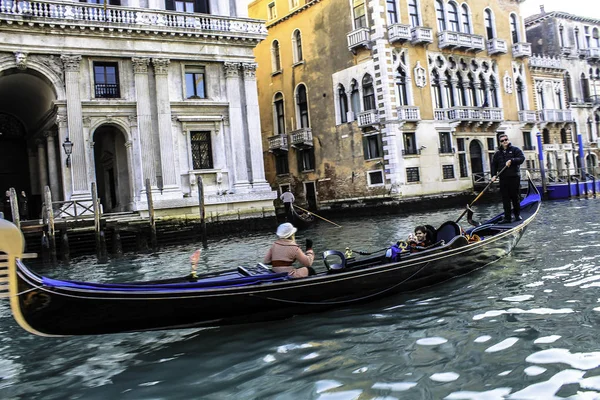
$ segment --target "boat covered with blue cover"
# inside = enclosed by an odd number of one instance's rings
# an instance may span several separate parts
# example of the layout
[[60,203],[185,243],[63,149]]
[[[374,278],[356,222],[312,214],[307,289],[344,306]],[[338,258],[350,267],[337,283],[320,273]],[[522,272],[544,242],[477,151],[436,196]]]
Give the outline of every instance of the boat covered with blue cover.
[[[243,266],[221,272],[154,281],[123,283],[96,283],[54,279],[37,274],[26,267],[23,253],[24,243],[22,233],[10,222],[0,219],[0,296],[9,297],[14,318],[23,328],[32,333],[45,336],[84,335],[236,324],[275,320],[290,317],[299,313],[309,313],[368,301],[398,293],[413,291],[460,276],[491,264],[512,251],[527,228],[535,218],[540,208],[541,197],[530,180],[528,194],[521,204],[523,220],[501,225],[503,214],[498,214],[480,225],[464,231],[453,220],[442,224],[436,231],[436,245],[418,252],[407,252],[391,258],[385,250],[373,255],[347,258],[342,252],[330,250],[323,253],[325,269],[316,275],[301,279],[291,279],[284,273],[274,273],[267,265]],[[469,239],[477,237],[477,242]]]

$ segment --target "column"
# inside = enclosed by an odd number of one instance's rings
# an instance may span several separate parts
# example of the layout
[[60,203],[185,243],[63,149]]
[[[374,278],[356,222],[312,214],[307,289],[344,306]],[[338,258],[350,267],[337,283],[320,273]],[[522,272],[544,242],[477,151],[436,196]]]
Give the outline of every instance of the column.
[[51,192],[54,199],[59,199],[59,192],[60,188],[58,178],[58,161],[56,154],[56,146],[55,139],[56,133],[52,131],[47,131],[43,134],[46,138],[48,164],[48,168]]
[[[132,200],[136,205],[140,200],[140,193],[144,190],[144,186],[142,166],[143,164],[141,150],[139,145],[140,141],[140,138],[138,130],[138,118],[131,114],[128,118],[132,140],[132,146],[127,147],[129,156],[128,162],[131,162],[130,169],[131,174],[133,174],[132,191],[133,195]],[[130,209],[135,211],[136,206]]]
[[233,163],[235,167],[235,176],[234,189],[238,192],[248,192],[250,188],[248,176],[248,169],[247,154],[248,144],[245,139],[243,114],[241,100],[241,92],[239,72],[240,68],[240,63],[230,62],[225,62],[224,67],[226,78],[226,84],[227,98],[229,102],[229,114],[231,141],[232,146],[231,148]]
[[[73,185],[72,168],[66,168],[66,156],[64,151],[60,151],[59,161],[60,163],[62,174],[62,189],[63,191],[61,200],[66,200],[71,198],[73,193]],[[68,136],[67,118],[64,112],[64,108],[61,108],[60,113],[56,117],[56,124],[58,127],[58,137],[59,143],[63,143]]]
[[148,77],[148,72],[149,58],[132,58],[132,62],[134,71],[134,76],[136,97],[137,117],[137,123],[142,163],[142,184],[141,188],[145,193],[145,183],[146,179],[150,179],[151,186],[156,188],[156,172],[154,152],[154,148],[151,113],[150,97]]
[[128,210],[135,210],[136,194],[137,193],[136,186],[136,175],[135,171],[133,146],[133,141],[129,140],[125,144],[127,155],[127,162],[129,171],[129,186],[130,188]]
[[44,189],[48,184],[47,158],[46,156],[45,141],[41,139],[37,139],[36,142],[38,150],[38,173],[39,177],[40,189],[42,196],[45,192]]
[[246,98],[246,111],[247,139],[249,146],[253,188],[255,190],[271,190],[270,186],[265,179],[264,163],[262,143],[257,87],[256,78],[256,63],[243,63],[244,75],[244,90]]
[[82,123],[82,111],[79,87],[80,87],[80,65],[82,57],[79,55],[62,55],[61,59],[63,62],[65,73],[65,78],[68,132],[69,138],[73,144],[73,148],[71,158],[71,166],[73,181],[73,192],[72,197],[87,198],[91,198],[90,187],[88,179],[85,151],[86,151]]
[[169,89],[168,72],[170,61],[169,59],[155,59],[151,59],[154,67],[156,85],[155,90],[158,118],[158,135],[160,143],[159,147],[160,153],[161,168],[163,181],[163,192],[177,191],[179,187],[175,165],[175,153],[173,135],[172,131],[171,110],[169,96]]

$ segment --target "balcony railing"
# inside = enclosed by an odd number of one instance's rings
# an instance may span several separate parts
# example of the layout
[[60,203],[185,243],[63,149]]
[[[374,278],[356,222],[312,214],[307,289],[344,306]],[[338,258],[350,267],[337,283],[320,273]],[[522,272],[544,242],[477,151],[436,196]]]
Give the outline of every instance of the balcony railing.
[[487,41],[487,50],[489,55],[501,54],[505,54],[509,51],[508,50],[507,42],[502,39],[494,38]]
[[520,122],[529,123],[536,123],[537,121],[537,111],[525,110],[523,111],[519,111],[518,113]]
[[419,107],[413,106],[401,106],[397,108],[398,116],[398,120],[401,121],[419,121],[421,120],[420,115],[420,111]]
[[388,34],[389,42],[406,41],[411,40],[411,32],[410,27],[411,26],[397,23],[389,26],[388,29]]
[[504,120],[503,109],[499,108],[464,107],[454,107],[446,109],[434,109],[434,120],[445,120],[469,122],[486,122],[490,123],[497,122],[501,122]]
[[358,125],[360,128],[370,126],[379,122],[379,116],[377,110],[370,110],[359,113],[358,115],[357,122],[358,120]]
[[416,148],[408,148],[402,150],[402,155],[404,156],[419,155],[421,154],[421,150]]
[[561,48],[561,53],[566,56],[568,56],[574,53],[575,52],[575,48],[571,46],[564,46],[562,47]]
[[524,151],[534,151],[536,150],[536,146],[530,145],[524,145],[523,148]]
[[312,128],[301,128],[294,131],[290,132],[291,146],[302,148],[307,147],[313,147],[314,145],[313,141]]
[[370,33],[369,28],[362,27],[357,29],[356,29],[351,32],[347,34],[348,50],[354,51],[360,47],[366,47],[370,46]]
[[120,98],[119,84],[95,84],[95,98]]
[[484,39],[482,36],[451,31],[443,31],[438,33],[438,45],[440,49],[449,48],[455,48],[464,49],[470,51],[482,51],[484,48]]
[[288,138],[287,134],[282,134],[278,135],[272,136],[268,138],[269,150],[269,151],[273,152],[274,151],[288,151],[289,149]]
[[547,122],[551,123],[564,122],[573,122],[572,110],[548,109],[544,110],[538,111],[538,117],[540,122]]
[[431,28],[418,26],[411,29],[411,44],[433,43],[433,34]]
[[481,117],[484,122],[501,122],[504,120],[503,109],[499,108],[484,108],[481,112]]
[[553,57],[543,56],[532,55],[529,59],[529,66],[534,68],[555,69],[564,69],[561,59],[557,57]]
[[455,153],[455,148],[448,146],[443,146],[439,148],[438,147],[439,153],[440,154],[451,154]]
[[516,58],[530,57],[531,55],[531,44],[529,43],[517,43],[513,44],[512,49],[513,57]]
[[267,32],[265,25],[260,21],[244,18],[240,18],[203,14],[195,14],[164,10],[115,6],[105,7],[101,4],[91,4],[78,2],[42,0],[14,2],[3,0],[0,3],[0,14],[7,20],[21,20],[26,17],[30,22],[35,22],[38,18],[40,23],[51,24],[56,21],[57,26],[65,27],[57,21],[68,21],[68,26],[78,26],[82,28],[100,26],[106,29],[113,27],[124,27],[135,30],[144,27],[152,27],[152,32],[175,32],[183,34],[197,34],[208,31],[221,36],[236,34],[255,34],[263,38]]
[[590,61],[595,61],[600,60],[600,48],[587,48],[585,49],[580,49],[579,52],[580,57],[585,58]]

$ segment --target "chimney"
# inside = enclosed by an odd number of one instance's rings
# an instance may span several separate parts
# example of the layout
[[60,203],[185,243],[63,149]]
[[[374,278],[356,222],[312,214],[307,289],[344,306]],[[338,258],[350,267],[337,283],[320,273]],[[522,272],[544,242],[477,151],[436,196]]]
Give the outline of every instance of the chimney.
[[539,5],[541,14],[545,14],[545,12],[544,5],[542,4]]

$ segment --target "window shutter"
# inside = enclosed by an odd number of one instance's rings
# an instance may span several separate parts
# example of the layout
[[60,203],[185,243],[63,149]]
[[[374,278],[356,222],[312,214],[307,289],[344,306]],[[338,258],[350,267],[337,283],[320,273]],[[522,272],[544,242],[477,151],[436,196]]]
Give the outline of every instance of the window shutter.
[[378,157],[383,157],[383,149],[382,136],[381,134],[377,134],[377,139],[378,153]]
[[210,14],[209,7],[209,0],[195,0],[195,12],[197,13]]
[[311,149],[309,153],[310,164],[310,169],[316,169],[315,158],[315,154],[314,149]]
[[364,159],[366,160],[370,159],[368,145],[368,140],[366,136],[363,136],[362,139],[363,145],[363,149]]
[[304,170],[303,165],[303,152],[298,150],[296,154],[297,158],[298,172],[302,172]]
[[175,11],[175,5],[174,0],[165,0],[165,9],[168,10]]

